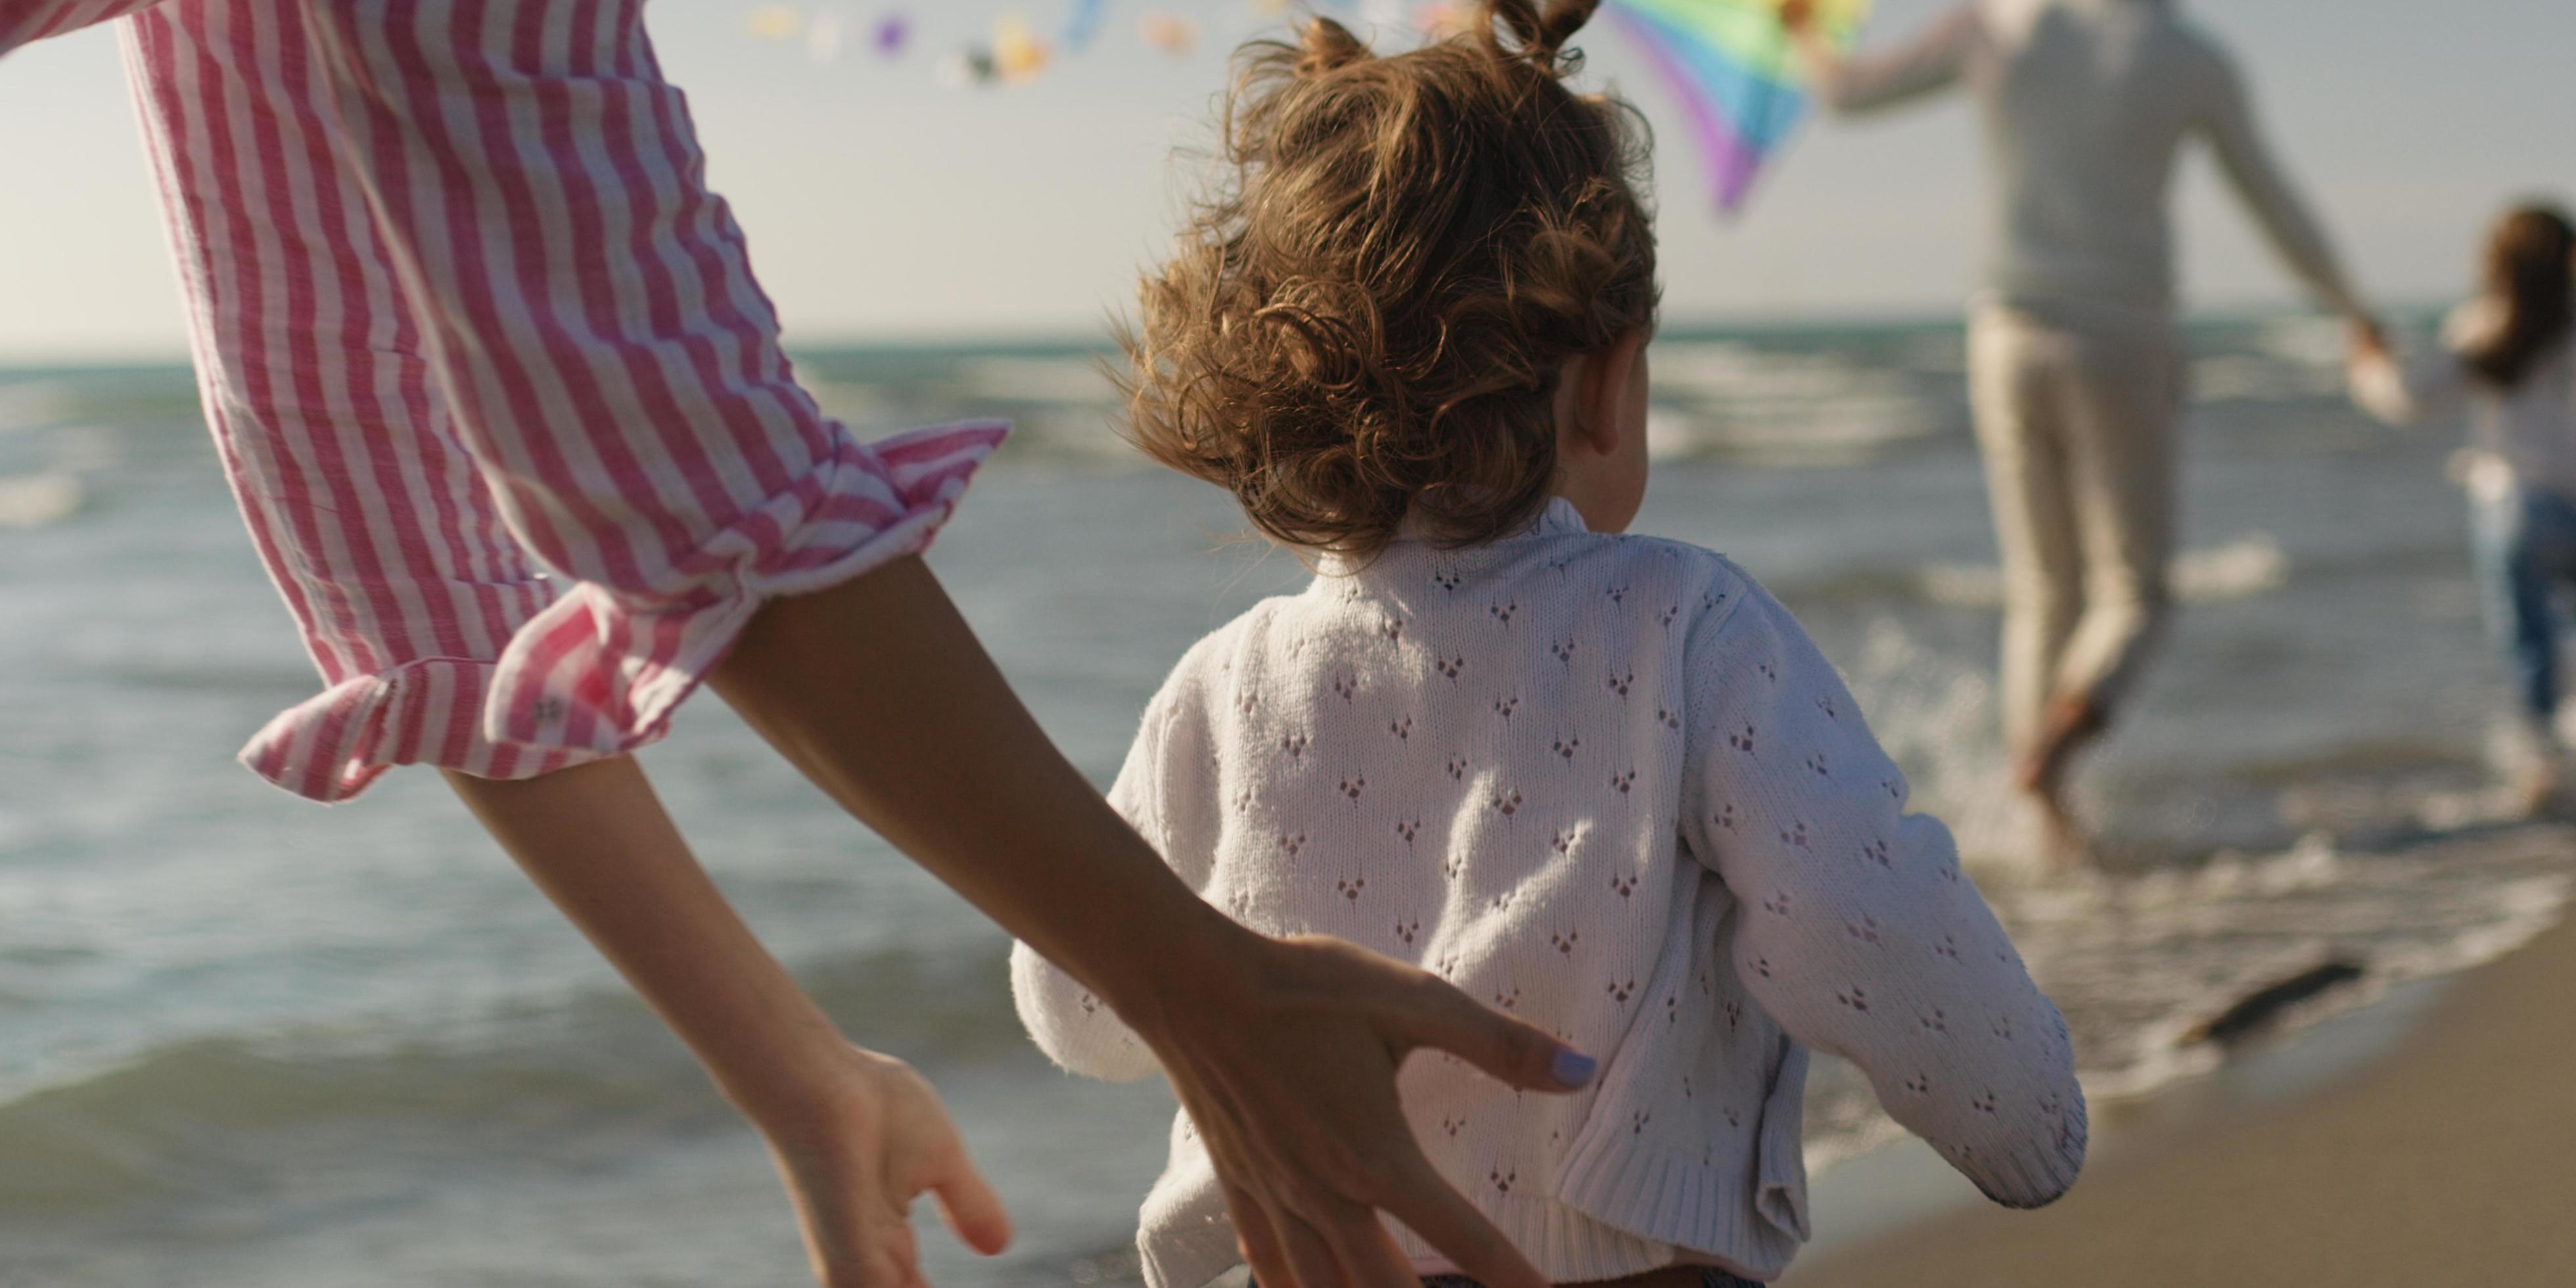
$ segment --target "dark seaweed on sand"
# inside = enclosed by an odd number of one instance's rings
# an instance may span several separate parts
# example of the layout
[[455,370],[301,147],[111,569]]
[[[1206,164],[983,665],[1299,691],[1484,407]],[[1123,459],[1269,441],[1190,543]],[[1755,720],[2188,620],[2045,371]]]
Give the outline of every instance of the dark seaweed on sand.
[[2360,979],[2366,971],[2360,963],[2345,959],[2333,959],[2261,988],[2241,999],[2221,1014],[2185,1032],[2179,1041],[2185,1046],[2212,1041],[2229,1045],[2263,1029],[2283,1010],[2329,990]]

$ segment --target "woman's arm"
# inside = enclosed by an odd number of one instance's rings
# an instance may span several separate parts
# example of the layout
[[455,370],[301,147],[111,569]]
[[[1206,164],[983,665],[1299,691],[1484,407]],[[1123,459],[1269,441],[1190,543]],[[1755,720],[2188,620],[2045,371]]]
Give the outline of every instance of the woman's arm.
[[1813,19],[1812,4],[1794,0],[1783,7],[1782,22],[1791,32],[1817,102],[1837,115],[1856,116],[1892,108],[1954,86],[1965,73],[1968,58],[1982,30],[1974,4],[1963,4],[1947,12],[1913,38],[1891,48],[1865,56],[1846,56],[1831,45]]
[[[1038,1049],[1070,1073],[1110,1081],[1131,1081],[1156,1074],[1160,1067],[1141,1037],[1084,983],[1022,941],[1014,943],[1010,965],[1015,1008]],[[1148,705],[1139,723],[1139,733],[1105,801],[1169,862],[1173,854],[1170,832],[1165,827],[1163,780],[1178,752],[1168,734],[1175,715],[1175,687],[1169,682]],[[1203,891],[1210,864],[1203,859],[1196,865],[1199,881],[1177,871],[1196,890]],[[1189,750],[1198,754],[1197,768],[1206,765],[1204,746],[1193,738]]]
[[762,1131],[794,1201],[814,1271],[825,1288],[883,1288],[920,1283],[914,1238],[905,1214],[915,1196],[932,1192],[959,1238],[979,1252],[996,1253],[1009,1241],[1009,1222],[998,1199],[974,1169],[947,1114],[929,1085],[903,1063],[850,1046],[745,926],[696,862],[633,759],[621,756],[522,781],[492,781],[450,772],[447,779],[476,817],[698,1056],[720,1088]]
[[1329,939],[1269,940],[1241,928],[1198,899],[1053,747],[1019,703],[925,565],[907,557],[851,582],[766,604],[711,679],[720,693],[824,791],[1108,1003],[1152,1048],[1213,1156],[1256,1276],[1283,1288],[1414,1288],[1417,1282],[1376,1215],[1393,1215],[1490,1288],[1542,1288],[1545,1282],[1499,1231],[1439,1178],[1417,1147],[1394,1093],[1395,1067],[1416,1047],[1448,1049],[1515,1087],[1564,1091],[1588,1081],[1593,1064],[1537,1029],[1490,1012],[1429,974]]
[[2318,297],[2358,329],[2376,330],[2369,311],[2351,285],[2324,230],[2286,176],[2257,125],[2249,93],[2239,72],[2222,51],[2208,50],[2210,62],[2199,120],[2222,172],[2283,261]]

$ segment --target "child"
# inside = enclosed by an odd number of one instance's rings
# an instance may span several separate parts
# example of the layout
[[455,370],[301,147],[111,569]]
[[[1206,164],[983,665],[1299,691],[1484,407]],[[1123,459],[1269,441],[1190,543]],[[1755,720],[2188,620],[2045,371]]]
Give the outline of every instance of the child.
[[2542,812],[2558,789],[2560,754],[2553,729],[2559,696],[2558,651],[2564,611],[2555,596],[2576,586],[2576,344],[2571,344],[2571,315],[2576,315],[2576,224],[2555,207],[2529,204],[2501,219],[2488,241],[2483,291],[2449,315],[2441,349],[2402,368],[2376,343],[2357,347],[2351,382],[2356,402],[2392,423],[2413,420],[2440,405],[2467,403],[2474,437],[2465,477],[2473,500],[2472,535],[2479,576],[2487,587],[2491,623],[2510,651],[2523,714],[2518,792],[2526,813]]
[[[1799,1127],[1809,1047],[1858,1063],[1890,1111],[2002,1204],[2037,1207],[2069,1187],[2085,1154],[2086,1120],[2065,1027],[1964,875],[1943,826],[1902,811],[1907,790],[1833,670],[1778,602],[1722,557],[1674,542],[1619,535],[1642,499],[1655,248],[1637,184],[1643,158],[1628,108],[1568,92],[1561,46],[1594,5],[1493,2],[1469,33],[1380,59],[1329,20],[1312,21],[1299,44],[1247,46],[1220,145],[1229,174],[1143,289],[1143,331],[1131,340],[1133,436],[1157,460],[1232,489],[1256,526],[1321,565],[1305,592],[1264,602],[1190,649],[1149,708],[1111,800],[1205,899],[1261,931],[1338,936],[1412,961],[1604,1058],[1594,1086],[1564,1099],[1525,1097],[1445,1057],[1412,1060],[1399,1077],[1410,1127],[1441,1171],[1552,1280],[1730,1284],[1778,1276],[1809,1233]],[[1184,1115],[1139,1235],[1148,1282],[1197,1288],[1241,1260],[1221,1189]],[[1136,1078],[1155,1070],[1149,1052],[1073,980],[1023,946],[1013,957],[1019,1011],[1051,1058],[1093,1077]],[[1418,1274],[1456,1271],[1410,1231],[1397,1233]]]

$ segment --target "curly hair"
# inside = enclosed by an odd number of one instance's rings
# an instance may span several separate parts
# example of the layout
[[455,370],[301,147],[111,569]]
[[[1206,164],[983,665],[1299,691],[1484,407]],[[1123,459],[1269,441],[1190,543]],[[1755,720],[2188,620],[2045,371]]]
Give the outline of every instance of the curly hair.
[[1179,236],[1176,252],[1141,285],[1141,325],[1124,334],[1128,437],[1153,460],[1231,490],[1259,531],[1289,546],[1371,560],[1406,530],[1450,548],[1490,541],[1532,520],[1556,475],[1555,385],[1567,358],[1606,349],[1653,320],[1657,299],[1651,214],[1643,198],[1647,131],[1635,110],[1609,96],[1578,96],[1563,85],[1580,60],[1562,48],[1599,0],[1488,0],[1462,32],[1401,54],[1377,58],[1339,23],[1317,17],[1294,44],[1266,40],[1242,47],[1220,123],[1216,181]]

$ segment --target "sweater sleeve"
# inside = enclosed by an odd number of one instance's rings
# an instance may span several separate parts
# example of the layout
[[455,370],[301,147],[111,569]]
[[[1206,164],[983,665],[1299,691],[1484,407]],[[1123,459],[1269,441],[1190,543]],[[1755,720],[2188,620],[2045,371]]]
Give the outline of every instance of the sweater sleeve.
[[1961,80],[1982,29],[1980,16],[1973,4],[1963,4],[1949,11],[1911,39],[1885,50],[1812,67],[1812,89],[1820,105],[1837,115],[1856,116],[1892,108],[1951,87]]
[[[1136,739],[1106,799],[1194,890],[1205,892],[1213,843],[1204,826],[1213,811],[1189,807],[1201,793],[1207,760],[1205,739],[1193,732],[1203,727],[1188,697],[1196,688],[1186,682],[1188,662],[1148,705]],[[1040,1050],[1070,1073],[1112,1081],[1133,1081],[1159,1072],[1158,1062],[1142,1039],[1081,982],[1024,943],[1015,943],[1011,957],[1012,988],[1018,1014]]]
[[2258,128],[2249,91],[2232,61],[2214,46],[2205,50],[2208,61],[2198,122],[2226,179],[2292,272],[2332,309],[2348,317],[2366,314],[2367,309],[2352,288],[2324,230],[2289,181]]
[[1704,613],[1689,642],[1683,837],[1690,850],[1719,875],[1740,902],[1727,924],[1732,960],[1753,998],[1794,1040],[1849,1060],[1866,1074],[1885,1108],[2000,1204],[2031,1208],[2053,1201],[2073,1183],[2085,1156],[2088,1120],[2063,1017],[2034,984],[2001,927],[1961,867],[1950,832],[1929,816],[1906,813],[1906,781],[1867,728],[1849,691],[1785,608],[1747,578],[1731,602]]

